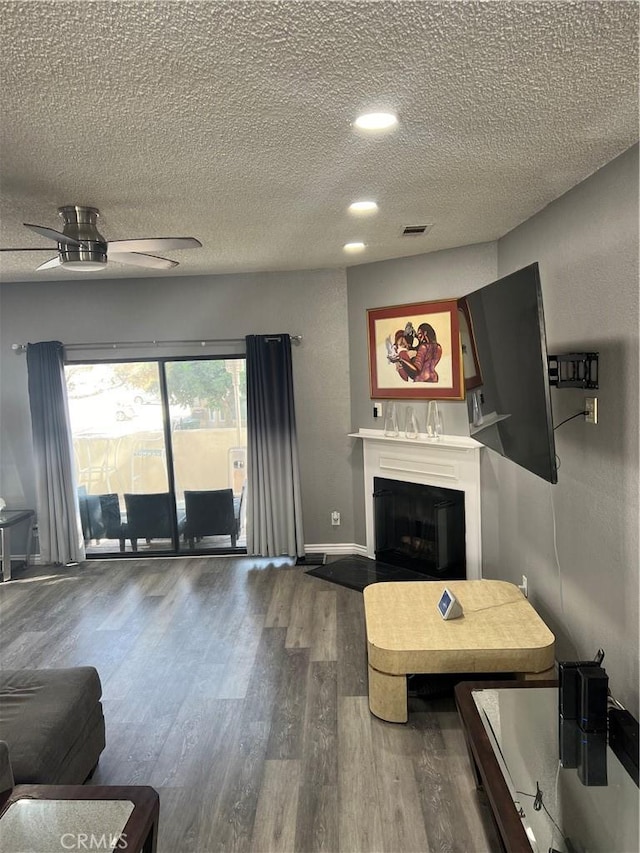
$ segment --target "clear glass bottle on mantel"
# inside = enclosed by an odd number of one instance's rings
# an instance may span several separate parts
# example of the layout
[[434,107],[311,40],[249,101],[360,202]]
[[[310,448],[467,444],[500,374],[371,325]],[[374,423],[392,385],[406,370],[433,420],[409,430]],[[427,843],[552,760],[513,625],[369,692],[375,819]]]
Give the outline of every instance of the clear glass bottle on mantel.
[[390,437],[397,437],[399,433],[397,412],[397,408],[395,402],[387,402],[385,409],[384,431],[384,435]]
[[426,436],[428,440],[439,440],[443,433],[443,425],[442,416],[437,401],[432,400],[428,403],[426,427]]
[[477,427],[482,425],[484,420],[481,405],[480,396],[477,391],[473,391],[472,396],[472,424]]
[[407,439],[417,439],[419,430],[418,425],[417,417],[412,406],[408,406],[406,410],[405,425],[405,435]]

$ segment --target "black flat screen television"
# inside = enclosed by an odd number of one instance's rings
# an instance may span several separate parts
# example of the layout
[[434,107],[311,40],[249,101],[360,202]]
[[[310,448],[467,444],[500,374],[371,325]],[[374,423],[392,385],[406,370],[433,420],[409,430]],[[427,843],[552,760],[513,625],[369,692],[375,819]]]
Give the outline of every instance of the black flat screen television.
[[460,300],[461,334],[471,436],[478,441],[552,484],[558,482],[548,369],[545,325],[538,263],[534,263],[469,294]]

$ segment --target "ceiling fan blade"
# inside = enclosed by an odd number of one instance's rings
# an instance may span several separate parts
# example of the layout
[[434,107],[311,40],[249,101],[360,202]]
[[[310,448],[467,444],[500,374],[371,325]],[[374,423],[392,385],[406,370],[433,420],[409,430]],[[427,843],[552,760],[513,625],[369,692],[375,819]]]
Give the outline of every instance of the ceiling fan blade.
[[45,262],[37,267],[35,271],[39,271],[51,269],[61,266],[61,263],[58,257],[53,258],[49,260],[50,261]]
[[26,223],[22,223],[27,227],[39,234],[55,241],[79,247],[82,247],[84,244],[78,240],[72,237],[66,235],[53,229],[47,227]]
[[123,264],[129,264],[154,269],[164,270],[173,268],[178,265],[177,261],[159,257],[131,252],[119,252],[109,251],[108,256],[108,261]]
[[35,252],[40,251],[51,252],[52,250],[50,246],[49,247],[37,248],[26,247],[14,248],[0,248],[0,252]]
[[108,251],[110,255],[114,252],[163,252],[169,250],[197,248],[202,246],[201,242],[195,238],[191,237],[165,237],[161,238],[146,238],[115,241],[108,242]]

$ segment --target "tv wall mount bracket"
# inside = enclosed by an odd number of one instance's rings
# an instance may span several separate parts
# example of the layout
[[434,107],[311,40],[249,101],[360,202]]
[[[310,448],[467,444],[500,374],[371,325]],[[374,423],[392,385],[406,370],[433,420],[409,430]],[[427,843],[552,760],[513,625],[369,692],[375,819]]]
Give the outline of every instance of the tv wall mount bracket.
[[598,389],[598,359],[599,353],[589,352],[548,355],[549,385],[560,389],[565,388]]

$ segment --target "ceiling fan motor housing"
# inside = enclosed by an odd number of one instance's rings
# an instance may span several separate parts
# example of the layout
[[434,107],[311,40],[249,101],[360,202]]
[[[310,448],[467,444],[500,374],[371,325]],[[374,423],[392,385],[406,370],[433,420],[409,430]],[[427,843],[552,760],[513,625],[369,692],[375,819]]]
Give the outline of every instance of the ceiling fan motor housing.
[[97,208],[71,205],[59,207],[58,212],[64,223],[62,234],[83,242],[81,247],[65,243],[58,243],[59,261],[64,264],[73,266],[77,264],[87,269],[89,264],[95,264],[97,268],[107,264],[107,242],[97,229],[97,220],[100,212]]

